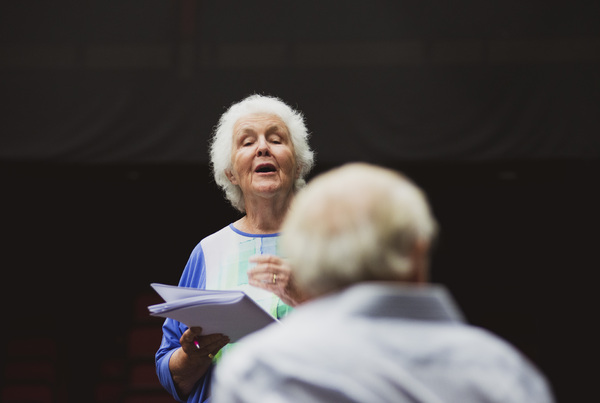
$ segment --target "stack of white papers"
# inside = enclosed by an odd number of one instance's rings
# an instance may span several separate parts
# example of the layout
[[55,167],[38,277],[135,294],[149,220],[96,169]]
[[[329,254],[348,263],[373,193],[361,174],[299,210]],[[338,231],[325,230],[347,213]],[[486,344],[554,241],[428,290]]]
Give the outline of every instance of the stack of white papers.
[[190,327],[195,326],[203,327],[203,334],[221,333],[229,337],[231,342],[235,342],[244,336],[271,324],[279,322],[242,291],[204,290],[153,283],[151,285],[154,289],[166,302],[149,306],[150,315],[174,319]]

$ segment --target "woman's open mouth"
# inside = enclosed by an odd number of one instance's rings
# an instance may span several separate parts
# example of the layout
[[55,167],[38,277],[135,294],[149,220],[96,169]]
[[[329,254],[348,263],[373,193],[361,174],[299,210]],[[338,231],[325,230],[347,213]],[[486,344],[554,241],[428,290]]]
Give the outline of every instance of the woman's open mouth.
[[259,173],[271,173],[276,172],[276,167],[272,164],[267,164],[261,164],[257,166],[254,172]]

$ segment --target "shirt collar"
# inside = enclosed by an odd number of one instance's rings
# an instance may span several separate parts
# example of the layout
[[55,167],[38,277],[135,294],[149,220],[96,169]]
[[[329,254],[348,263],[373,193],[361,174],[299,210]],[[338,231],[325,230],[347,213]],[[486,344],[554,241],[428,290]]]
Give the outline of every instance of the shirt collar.
[[384,318],[399,318],[416,320],[454,322],[464,322],[464,316],[447,289],[440,284],[412,285],[395,283],[369,282],[352,286],[339,294],[339,301],[345,308],[348,314]]

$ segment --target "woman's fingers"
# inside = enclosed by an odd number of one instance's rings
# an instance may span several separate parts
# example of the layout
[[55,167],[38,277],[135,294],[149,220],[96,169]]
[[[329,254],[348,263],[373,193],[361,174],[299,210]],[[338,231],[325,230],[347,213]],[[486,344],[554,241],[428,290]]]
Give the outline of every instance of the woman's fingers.
[[[213,341],[208,343],[206,339],[197,342],[196,347],[198,351],[198,354],[203,355],[210,359],[214,358],[214,357],[225,345],[229,343],[229,338],[220,334],[222,336]],[[201,342],[206,342],[202,345]]]
[[286,263],[279,257],[272,255],[257,255],[250,258],[249,261],[256,264],[253,268],[248,271],[248,276],[250,284],[260,286],[261,284],[273,286],[286,286],[290,277],[290,270]]
[[180,339],[181,346],[185,353],[191,356],[203,356],[212,359],[218,352],[222,348],[230,341],[229,337],[225,335],[216,333],[217,334],[202,335],[202,327],[193,327],[186,330]]
[[271,270],[273,271],[254,270],[248,272],[248,276],[249,284],[263,288],[267,289],[280,288],[285,288],[289,282],[290,276],[288,272]]
[[294,282],[290,265],[283,259],[277,256],[271,255],[257,255],[250,258],[249,261],[256,264],[254,267],[248,270],[248,280],[249,284],[272,292],[278,296],[283,302],[291,306],[295,306],[306,299],[298,292]]

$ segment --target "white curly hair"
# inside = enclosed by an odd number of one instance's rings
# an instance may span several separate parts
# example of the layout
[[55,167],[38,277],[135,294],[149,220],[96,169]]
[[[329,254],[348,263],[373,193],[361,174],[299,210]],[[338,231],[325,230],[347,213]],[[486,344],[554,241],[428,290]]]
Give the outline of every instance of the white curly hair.
[[214,130],[209,147],[211,167],[216,184],[224,191],[226,199],[228,199],[233,207],[241,212],[245,212],[245,205],[243,195],[240,187],[231,183],[226,175],[226,171],[231,171],[232,167],[231,154],[232,156],[233,129],[236,122],[244,116],[252,114],[268,114],[278,116],[285,124],[289,132],[295,154],[299,175],[294,184],[294,193],[306,185],[305,178],[314,165],[314,153],[309,146],[308,139],[310,135],[305,125],[303,113],[292,108],[280,99],[276,97],[257,94],[253,94],[232,105],[224,112]]

